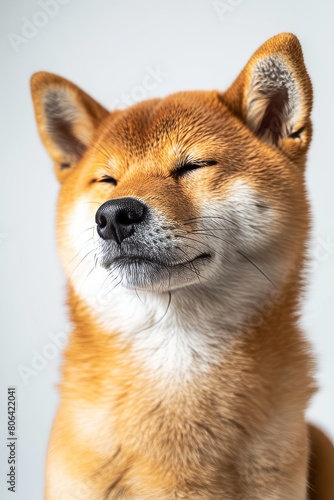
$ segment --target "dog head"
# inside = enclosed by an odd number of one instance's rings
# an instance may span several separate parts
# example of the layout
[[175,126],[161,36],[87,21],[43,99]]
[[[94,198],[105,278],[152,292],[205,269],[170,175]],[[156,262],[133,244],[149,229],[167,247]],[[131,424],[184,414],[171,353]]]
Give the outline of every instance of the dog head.
[[176,93],[165,98],[145,101],[126,109],[109,112],[79,88],[61,77],[44,72],[36,73],[31,80],[32,94],[40,135],[55,165],[56,174],[61,183],[58,208],[58,236],[60,255],[69,280],[79,295],[86,296],[86,284],[94,282],[96,291],[106,283],[113,287],[158,292],[203,287],[230,294],[237,305],[238,301],[233,291],[250,298],[285,280],[289,271],[301,261],[309,224],[304,182],[305,159],[311,136],[312,90],[298,39],[290,34],[281,34],[270,39],[255,53],[228,91],[198,91]]

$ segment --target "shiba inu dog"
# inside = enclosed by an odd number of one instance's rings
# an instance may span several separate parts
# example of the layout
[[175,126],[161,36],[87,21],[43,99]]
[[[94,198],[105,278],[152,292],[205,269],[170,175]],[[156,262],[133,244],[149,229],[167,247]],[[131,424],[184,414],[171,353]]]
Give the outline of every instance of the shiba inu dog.
[[258,49],[227,92],[213,91],[181,92],[110,113],[75,85],[57,75],[41,72],[32,76],[31,86],[39,133],[55,165],[55,172],[61,183],[57,220],[59,251],[68,282],[68,306],[73,327],[66,350],[60,387],[61,400],[49,443],[46,479],[46,500],[167,500],[178,499],[203,500],[334,500],[332,443],[319,430],[306,426],[304,412],[314,390],[313,363],[308,344],[298,326],[298,313],[303,285],[310,221],[304,176],[306,155],[311,139],[312,89],[299,42],[293,34],[279,34]]

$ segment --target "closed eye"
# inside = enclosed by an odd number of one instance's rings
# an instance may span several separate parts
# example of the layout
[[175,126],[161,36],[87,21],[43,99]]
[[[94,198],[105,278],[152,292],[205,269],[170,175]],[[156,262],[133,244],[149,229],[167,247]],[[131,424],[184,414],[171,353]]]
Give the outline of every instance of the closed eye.
[[182,177],[184,175],[193,170],[195,170],[206,167],[215,165],[218,163],[217,162],[213,160],[208,160],[210,161],[198,161],[194,162],[190,161],[186,161],[175,168],[173,175],[176,178]]
[[109,183],[115,186],[117,185],[117,181],[113,177],[106,175],[105,175],[99,179],[96,179],[96,182],[100,182]]

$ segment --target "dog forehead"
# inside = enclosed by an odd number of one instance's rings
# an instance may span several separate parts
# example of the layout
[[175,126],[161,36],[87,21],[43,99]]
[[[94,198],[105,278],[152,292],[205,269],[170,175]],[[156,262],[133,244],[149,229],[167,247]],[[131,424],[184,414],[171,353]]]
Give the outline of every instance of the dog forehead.
[[213,91],[203,92],[194,91],[173,94],[163,99],[153,99],[139,103],[125,110],[117,111],[111,114],[104,126],[103,133],[99,140],[107,150],[115,149],[138,159],[145,156],[149,153],[177,147],[184,150],[196,143],[214,140],[223,135],[224,121],[224,106],[219,99],[218,93]]

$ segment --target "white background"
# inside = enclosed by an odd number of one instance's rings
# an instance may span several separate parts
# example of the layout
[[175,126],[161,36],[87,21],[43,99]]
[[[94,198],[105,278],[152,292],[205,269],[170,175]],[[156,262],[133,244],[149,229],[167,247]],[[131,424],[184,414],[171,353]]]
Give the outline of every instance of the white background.
[[[142,0],[93,0],[63,0],[55,16],[37,17],[41,8],[37,0],[1,0],[1,7],[1,153],[2,157],[1,178],[0,254],[1,310],[0,465],[0,495],[1,499],[40,500],[43,495],[44,462],[49,431],[57,403],[56,384],[59,378],[60,350],[46,351],[56,356],[39,366],[40,370],[24,384],[18,372],[19,365],[31,367],[37,351],[41,355],[51,341],[49,335],[67,331],[67,322],[64,304],[64,282],[55,251],[54,221],[57,186],[51,167],[51,162],[44,150],[37,134],[28,85],[31,74],[39,70],[51,71],[71,79],[108,107],[126,92],[137,97],[148,67],[158,66],[167,74],[154,90],[146,91],[146,97],[161,96],[182,89],[224,89],[229,85],[256,48],[274,34],[289,30],[299,37],[303,47],[306,63],[314,85],[315,101],[313,116],[314,136],[308,163],[307,178],[314,217],[314,235],[311,252],[316,260],[310,278],[310,285],[303,313],[303,325],[314,346],[319,362],[318,376],[320,391],[313,400],[308,414],[310,419],[318,423],[334,437],[334,346],[333,323],[334,243],[333,96],[333,24],[334,4],[330,1],[298,0],[225,0],[226,14],[219,17],[212,0]],[[18,491],[15,495],[6,491],[6,387],[12,384],[17,385],[18,401]],[[9,32],[21,36],[26,22],[23,18],[43,24],[15,48],[8,38]]]

